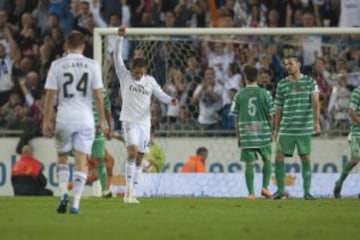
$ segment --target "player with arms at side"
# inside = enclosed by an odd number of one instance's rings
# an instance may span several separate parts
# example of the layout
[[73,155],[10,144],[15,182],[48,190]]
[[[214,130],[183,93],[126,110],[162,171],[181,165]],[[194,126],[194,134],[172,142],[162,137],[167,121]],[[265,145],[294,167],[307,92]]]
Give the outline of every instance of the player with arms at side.
[[358,87],[352,92],[348,114],[351,120],[351,139],[350,143],[351,159],[350,161],[346,163],[344,167],[338,180],[336,181],[334,191],[334,198],[341,198],[341,191],[343,183],[353,168],[359,163],[360,159],[360,87]]
[[[69,200],[67,193],[68,182],[70,174],[68,162],[68,153],[73,150],[75,161],[75,169],[73,175],[73,199],[72,206],[70,210],[70,214],[79,214],[80,201],[87,177],[87,161],[86,156],[91,153],[92,146],[95,135],[95,129],[92,105],[93,97],[96,104],[99,115],[99,121],[96,127],[98,132],[102,132],[102,126],[104,122],[104,112],[102,92],[103,85],[102,81],[100,68],[96,61],[85,57],[82,54],[85,48],[85,40],[83,34],[77,31],[73,31],[67,37],[65,42],[66,56],[53,62],[49,70],[45,85],[46,92],[45,101],[45,110],[43,126],[43,130],[44,136],[51,137],[55,134],[55,138],[58,158],[57,161],[57,170],[60,192],[60,202],[57,209],[58,214],[66,213]],[[55,132],[52,131],[54,127],[51,117],[53,116],[54,102],[57,97],[57,106]]]
[[126,163],[126,192],[124,198],[124,203],[139,203],[135,196],[134,188],[139,182],[142,172],[142,168],[141,164],[144,153],[149,151],[150,131],[151,123],[150,106],[152,94],[156,96],[162,103],[177,105],[177,99],[171,97],[164,92],[153,77],[146,74],[146,61],[142,58],[134,58],[131,72],[125,67],[121,53],[123,38],[125,34],[125,28],[122,27],[118,29],[118,36],[115,48],[114,57],[114,64],[117,75],[120,82],[121,94],[123,100],[122,109],[120,116],[120,121],[122,121],[123,132],[128,155]]
[[[105,154],[105,136],[109,140],[111,139],[113,130],[112,129],[112,119],[111,106],[109,98],[106,89],[102,89],[102,94],[104,106],[106,123],[108,128],[103,132],[105,133],[96,131],[95,135],[95,139],[93,145],[92,144],[91,160],[94,160],[95,166],[95,170],[97,179],[99,179],[102,191],[103,196],[106,197],[104,194],[106,193],[108,180],[108,176],[104,158]],[[95,127],[99,122],[99,115],[96,109],[96,103],[93,99],[93,111],[95,122]]]
[[278,188],[272,197],[275,199],[283,199],[287,197],[285,190],[285,164],[284,160],[286,156],[292,156],[296,146],[297,152],[301,160],[304,196],[304,200],[316,200],[310,193],[311,179],[312,174],[310,156],[311,152],[312,134],[320,134],[320,115],[319,92],[318,87],[315,80],[306,75],[303,75],[300,70],[300,62],[296,57],[291,56],[284,59],[284,66],[287,72],[288,76],[280,81],[277,86],[275,102],[276,109],[275,120],[274,139],[277,140],[276,144],[275,167],[275,174]]
[[249,66],[245,66],[244,69],[245,80],[246,86],[237,92],[232,103],[230,113],[235,116],[235,127],[238,143],[241,148],[241,159],[239,160],[246,162],[245,178],[246,176],[246,183],[249,194],[248,199],[252,200],[255,199],[254,190],[254,163],[257,159],[257,155],[259,154],[263,161],[263,179],[261,193],[264,197],[269,198],[271,197],[271,193],[267,189],[270,181],[271,173],[271,156],[272,152],[271,145],[272,142],[271,137],[272,133],[273,117],[275,110],[273,100],[269,92],[257,85],[258,71],[255,67]]

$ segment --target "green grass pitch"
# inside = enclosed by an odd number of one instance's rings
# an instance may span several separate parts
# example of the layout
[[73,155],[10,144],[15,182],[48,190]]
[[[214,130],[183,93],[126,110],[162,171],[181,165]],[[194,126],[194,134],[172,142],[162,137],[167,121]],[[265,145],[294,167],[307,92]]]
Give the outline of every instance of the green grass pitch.
[[125,204],[119,199],[84,198],[81,203],[81,214],[77,216],[67,214],[59,215],[55,212],[58,199],[54,197],[0,197],[0,240],[23,240],[27,239],[42,240],[51,240],[55,239],[68,240],[90,239],[103,240],[115,239],[120,240],[142,239],[151,240],[186,240],[190,239],[203,240],[210,240],[214,239],[225,240],[233,239],[242,240],[260,239],[265,240],[293,239],[298,240],[345,240],[360,239],[360,199],[320,199],[316,201],[305,201],[301,199],[275,200],[257,199],[253,202],[246,199],[232,198],[141,198],[141,204]]

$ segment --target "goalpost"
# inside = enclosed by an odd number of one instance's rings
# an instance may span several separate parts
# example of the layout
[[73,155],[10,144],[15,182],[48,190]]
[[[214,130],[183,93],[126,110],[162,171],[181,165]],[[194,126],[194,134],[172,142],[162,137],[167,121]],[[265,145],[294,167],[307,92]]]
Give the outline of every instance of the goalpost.
[[[230,43],[237,46],[237,54],[252,54],[253,50],[246,53],[246,50],[256,49],[256,60],[259,65],[266,65],[271,60],[267,53],[270,45],[282,45],[295,52],[305,46],[303,39],[308,36],[326,36],[323,38],[334,37],[331,41],[323,41],[320,46],[324,56],[330,55],[335,56],[343,52],[347,44],[344,40],[345,36],[360,35],[360,28],[322,28],[317,27],[313,28],[170,28],[126,28],[126,38],[131,42],[129,59],[131,59],[134,49],[141,49],[149,64],[148,70],[162,85],[167,81],[169,72],[173,67],[183,69],[187,67],[187,60],[194,55],[200,56],[203,49],[201,42],[206,41],[210,43],[210,49],[214,49],[212,43]],[[184,162],[190,154],[193,154],[197,146],[193,145],[202,142],[201,138],[193,138],[188,141],[174,137],[169,138],[158,138],[157,141],[165,151],[166,157],[171,166],[165,172],[175,172],[180,162]],[[207,137],[203,139],[210,151],[208,164],[216,169],[215,162],[223,161],[230,166],[232,162],[238,162],[239,157],[237,146],[227,145],[233,141],[227,138]],[[108,44],[107,39],[117,35],[117,28],[96,28],[93,34],[94,46],[93,51],[94,59],[100,63],[104,71],[105,81],[109,81],[108,76],[111,72],[111,60],[107,52]],[[126,155],[125,148],[119,143],[112,142],[106,144],[116,159],[118,167],[122,171],[124,159]],[[330,162],[335,161],[339,172],[342,165],[340,157],[335,160],[325,160]],[[177,149],[171,146],[173,144],[185,144],[186,147]],[[300,161],[295,158],[288,163],[292,164]],[[319,162],[320,168],[328,163]],[[165,43],[160,48],[159,43]],[[314,159],[321,158],[315,155]],[[358,168],[355,172],[360,172]]]
[[[250,36],[254,35],[258,36],[273,35],[322,35],[337,35],[356,34],[360,34],[360,28],[355,28],[346,27],[348,28],[317,27],[312,28],[171,28],[173,29],[165,28],[130,28],[126,29],[126,36],[133,36],[139,35],[146,36],[192,36],[199,35],[197,36],[216,35],[229,35]],[[114,34],[117,34],[118,28],[95,28],[93,33],[94,41],[94,59],[101,63],[102,63],[103,45],[103,36]]]

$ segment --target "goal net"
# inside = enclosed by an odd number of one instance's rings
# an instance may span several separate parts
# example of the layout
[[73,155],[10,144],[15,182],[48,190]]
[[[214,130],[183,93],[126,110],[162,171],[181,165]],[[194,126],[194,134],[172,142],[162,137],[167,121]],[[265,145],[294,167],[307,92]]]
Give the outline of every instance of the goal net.
[[[241,73],[242,67],[247,64],[252,64],[260,70],[259,83],[274,93],[277,81],[283,77],[285,73],[282,67],[282,57],[292,55],[298,56],[302,64],[302,71],[314,77],[319,84],[322,108],[321,115],[322,135],[326,139],[316,141],[316,151],[322,151],[329,145],[341,146],[326,155],[326,151],[315,153],[313,170],[315,174],[331,174],[319,181],[330,184],[319,191],[319,195],[330,195],[333,185],[333,181],[341,170],[344,163],[349,157],[346,137],[349,131],[350,122],[346,114],[352,88],[358,86],[360,82],[359,60],[360,56],[360,28],[266,28],[226,29],[222,28],[208,29],[175,29],[129,28],[126,32],[126,39],[123,49],[123,57],[129,68],[133,59],[140,56],[144,57],[148,64],[147,70],[169,94],[179,98],[181,107],[177,109],[170,109],[154,100],[152,104],[152,124],[156,126],[159,137],[157,141],[164,151],[166,156],[165,174],[179,171],[189,155],[194,154],[197,147],[204,145],[209,149],[208,172],[227,173],[243,173],[244,167],[239,161],[239,152],[234,139],[233,120],[227,113],[234,91],[242,87],[243,81]],[[119,86],[114,69],[112,57],[117,28],[106,28],[94,30],[94,57],[102,66],[105,85],[109,88],[115,120],[121,108],[121,99],[119,95]],[[192,102],[192,97],[198,85],[203,83],[208,66],[214,69],[215,81],[220,87],[219,93],[221,101],[215,108],[214,113],[216,124],[208,128],[207,124],[199,124],[200,104]],[[126,156],[125,148],[117,143],[112,142],[107,146],[117,160],[115,172],[123,172],[123,167]],[[301,181],[293,179],[301,179],[300,163],[298,158],[293,158],[288,161],[288,182],[299,184],[301,189]],[[184,119],[187,123],[175,125],[178,118]],[[209,99],[203,98],[204,104],[212,105]],[[261,175],[261,164],[259,160],[257,171]],[[353,190],[347,194],[354,195]],[[239,179],[243,184],[244,178]],[[145,195],[151,195],[148,191]],[[360,171],[356,168],[355,173]]]

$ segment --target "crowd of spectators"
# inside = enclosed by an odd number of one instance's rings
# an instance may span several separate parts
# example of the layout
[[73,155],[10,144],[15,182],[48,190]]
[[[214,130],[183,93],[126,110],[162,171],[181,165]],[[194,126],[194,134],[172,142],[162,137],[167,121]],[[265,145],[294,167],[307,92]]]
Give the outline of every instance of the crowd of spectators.
[[[210,0],[14,0],[0,0],[0,129],[23,130],[27,133],[23,139],[23,144],[33,137],[41,134],[40,130],[43,107],[43,89],[46,75],[52,61],[63,55],[64,36],[74,29],[84,33],[87,40],[85,55],[92,57],[93,41],[93,28],[98,27],[116,27],[120,26],[137,27],[191,27],[195,28],[212,27],[326,27],[360,27],[360,2],[355,0]],[[256,66],[260,70],[259,85],[275,94],[277,81],[285,76],[281,62],[283,55],[294,54],[301,58],[304,73],[311,75],[318,83],[321,94],[323,130],[336,129],[349,131],[349,120],[346,114],[351,91],[360,84],[360,35],[349,34],[342,36],[305,36],[293,38],[289,36],[255,37],[220,36],[211,38],[174,40],[155,44],[156,48],[142,47],[139,41],[127,41],[124,57],[131,65],[131,59],[143,55],[149,62],[149,73],[153,75],[168,94],[178,97],[181,104],[177,107],[166,108],[156,101],[152,103],[152,123],[156,129],[165,131],[202,130],[234,130],[233,120],[229,115],[230,104],[237,90],[243,86],[241,72],[242,67],[248,64]],[[121,99],[118,82],[111,70],[111,58],[106,58],[110,63],[104,74],[111,98],[115,127],[119,129],[118,116],[121,109]],[[111,55],[113,48],[110,35],[106,54]]]

